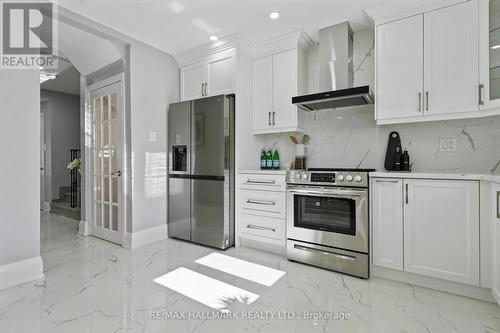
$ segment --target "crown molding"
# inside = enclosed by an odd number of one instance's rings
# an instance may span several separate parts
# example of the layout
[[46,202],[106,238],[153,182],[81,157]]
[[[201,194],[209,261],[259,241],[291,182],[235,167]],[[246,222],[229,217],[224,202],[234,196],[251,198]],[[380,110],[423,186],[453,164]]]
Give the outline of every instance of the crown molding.
[[378,5],[365,9],[365,13],[377,24],[381,24],[399,19],[416,15],[448,6],[468,1],[469,0],[414,0],[410,1],[388,0]]
[[252,43],[246,39],[242,34],[237,33],[228,36],[219,40],[214,42],[210,42],[195,48],[174,55],[175,59],[181,67],[196,62],[205,57],[224,51],[234,48],[238,48],[250,52],[252,47]]
[[215,42],[211,42],[184,52],[179,53],[173,56],[181,67],[194,63],[208,56],[234,48],[244,51],[254,57],[261,56],[288,49],[297,48],[297,46],[307,49],[313,46],[313,40],[303,31],[297,31],[256,43],[251,42],[239,33],[228,36]]

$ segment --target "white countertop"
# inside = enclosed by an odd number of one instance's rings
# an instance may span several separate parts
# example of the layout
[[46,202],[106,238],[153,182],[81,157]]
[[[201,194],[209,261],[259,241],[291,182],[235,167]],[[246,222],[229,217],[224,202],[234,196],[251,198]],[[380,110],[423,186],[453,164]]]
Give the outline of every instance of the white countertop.
[[478,174],[456,173],[443,173],[421,172],[398,172],[380,171],[370,172],[370,177],[396,178],[417,179],[439,179],[462,180],[468,180],[487,181],[496,183],[500,183],[500,174]]
[[281,169],[279,170],[238,170],[237,173],[242,174],[265,174],[282,175],[286,175],[287,170]]

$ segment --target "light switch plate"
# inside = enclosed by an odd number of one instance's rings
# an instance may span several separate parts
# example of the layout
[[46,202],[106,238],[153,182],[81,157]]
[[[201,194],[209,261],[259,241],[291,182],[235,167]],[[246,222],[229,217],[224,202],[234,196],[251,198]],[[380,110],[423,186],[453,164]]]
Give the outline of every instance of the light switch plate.
[[150,142],[156,142],[157,140],[157,132],[153,132],[155,131],[151,132],[150,133],[149,138],[150,136]]
[[440,151],[443,152],[456,152],[457,150],[457,139],[453,138],[442,138],[444,139],[440,139]]

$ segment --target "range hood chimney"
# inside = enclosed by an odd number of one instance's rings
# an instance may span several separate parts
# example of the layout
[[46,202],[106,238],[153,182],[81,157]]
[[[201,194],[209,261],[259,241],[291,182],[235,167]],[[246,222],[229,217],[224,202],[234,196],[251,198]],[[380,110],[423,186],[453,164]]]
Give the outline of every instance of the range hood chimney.
[[292,103],[297,106],[306,111],[356,106],[360,105],[373,104],[373,97],[368,86],[353,87],[354,83],[353,64],[353,32],[348,22],[345,22],[319,30],[319,89],[323,92],[299,96],[292,98]]

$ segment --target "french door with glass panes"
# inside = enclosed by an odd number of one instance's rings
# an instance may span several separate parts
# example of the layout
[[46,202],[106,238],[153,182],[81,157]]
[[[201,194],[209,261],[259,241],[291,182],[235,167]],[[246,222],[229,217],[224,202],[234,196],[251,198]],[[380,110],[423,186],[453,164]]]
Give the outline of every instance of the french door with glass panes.
[[121,245],[123,241],[124,227],[122,209],[122,183],[121,179],[122,161],[122,113],[123,109],[122,92],[122,85],[121,81],[90,91],[90,101],[92,109],[93,128],[92,145],[94,185],[93,196],[93,217],[91,225],[91,233],[95,236]]

